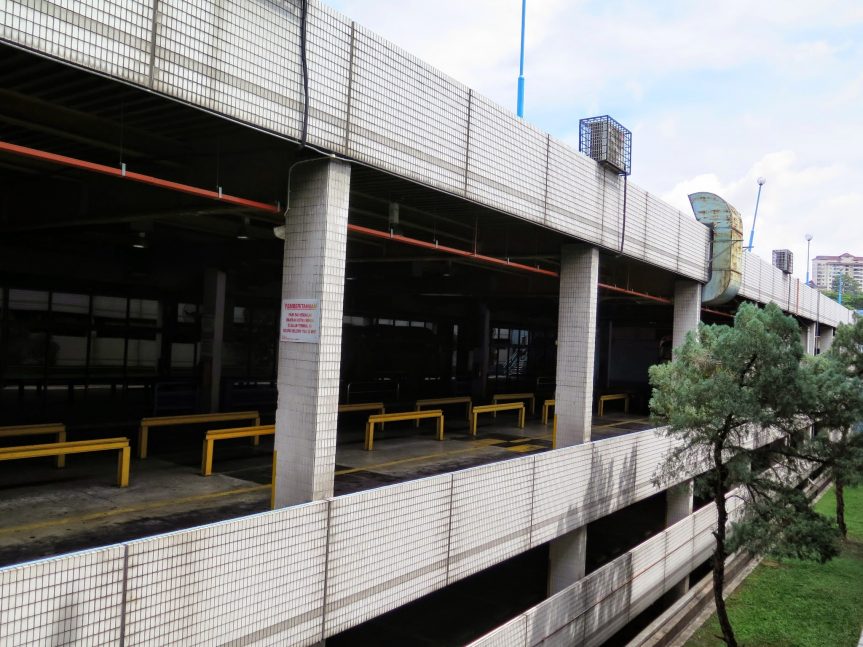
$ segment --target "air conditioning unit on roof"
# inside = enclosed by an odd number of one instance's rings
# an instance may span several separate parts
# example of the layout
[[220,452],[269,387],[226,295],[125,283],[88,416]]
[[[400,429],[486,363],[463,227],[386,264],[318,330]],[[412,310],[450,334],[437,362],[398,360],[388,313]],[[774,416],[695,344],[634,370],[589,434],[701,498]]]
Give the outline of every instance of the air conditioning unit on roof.
[[631,132],[608,115],[580,120],[579,150],[587,155],[602,165],[622,175],[629,175],[631,171]]
[[791,274],[793,271],[793,254],[790,250],[785,249],[781,250],[772,250],[772,257],[773,265],[781,270],[786,274]]

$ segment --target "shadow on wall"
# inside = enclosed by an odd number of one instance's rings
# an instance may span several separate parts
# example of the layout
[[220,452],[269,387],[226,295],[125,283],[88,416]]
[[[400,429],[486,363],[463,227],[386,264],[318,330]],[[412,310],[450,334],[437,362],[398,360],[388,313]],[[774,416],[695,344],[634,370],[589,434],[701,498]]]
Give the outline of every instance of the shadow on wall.
[[[621,618],[627,619],[632,600],[632,582],[633,574],[632,555],[628,553],[582,580],[576,585],[558,594],[553,604],[544,606],[528,616],[527,644],[532,646],[541,644],[543,647],[600,644],[618,630]],[[561,627],[559,619],[574,615],[575,619]]]

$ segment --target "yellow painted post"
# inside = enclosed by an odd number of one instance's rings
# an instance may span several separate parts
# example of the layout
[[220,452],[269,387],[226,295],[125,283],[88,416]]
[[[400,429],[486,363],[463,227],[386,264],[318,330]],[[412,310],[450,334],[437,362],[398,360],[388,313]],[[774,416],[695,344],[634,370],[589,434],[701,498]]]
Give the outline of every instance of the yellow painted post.
[[477,432],[477,420],[478,414],[475,408],[472,412],[472,417],[470,425],[470,435],[475,437]]
[[525,425],[525,408],[523,407],[517,411],[519,411],[519,427],[524,429]]
[[[260,442],[260,436],[254,436],[252,440],[252,445],[255,446],[259,446]],[[260,426],[260,416],[256,416],[258,417],[255,417],[255,422],[254,426]]]
[[469,400],[466,404],[466,412],[468,423],[471,419],[472,409],[472,402],[473,401]]
[[271,509],[275,509],[276,480],[277,468],[277,453],[274,449],[273,456],[272,468],[271,487],[271,496],[270,505]]
[[121,449],[118,456],[118,487],[128,487],[129,482],[130,460],[131,451],[129,445]]
[[367,421],[365,431],[365,450],[369,451],[373,451],[373,445],[374,423],[372,422],[370,417],[369,421]]
[[[66,463],[65,460],[65,455],[58,455],[56,459],[56,468],[64,468]],[[67,438],[65,428],[62,430],[57,432],[57,442],[66,442]]]
[[208,437],[204,440],[203,447],[202,470],[202,476],[210,476],[212,472],[212,467],[214,448],[214,440]]
[[148,430],[148,426],[146,424],[142,423],[139,429],[138,442],[138,455],[139,459],[147,459]]
[[438,429],[437,441],[444,441],[444,417],[442,413],[438,421],[437,425]]

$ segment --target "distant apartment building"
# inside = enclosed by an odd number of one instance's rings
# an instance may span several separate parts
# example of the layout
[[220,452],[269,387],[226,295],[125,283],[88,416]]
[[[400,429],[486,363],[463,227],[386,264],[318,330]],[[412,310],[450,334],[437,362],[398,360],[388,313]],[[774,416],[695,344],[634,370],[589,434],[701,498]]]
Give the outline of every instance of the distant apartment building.
[[837,256],[816,256],[812,262],[812,280],[816,282],[816,287],[820,289],[828,289],[832,288],[834,278],[842,274],[849,274],[856,280],[859,285],[863,286],[863,256],[855,256],[847,252]]

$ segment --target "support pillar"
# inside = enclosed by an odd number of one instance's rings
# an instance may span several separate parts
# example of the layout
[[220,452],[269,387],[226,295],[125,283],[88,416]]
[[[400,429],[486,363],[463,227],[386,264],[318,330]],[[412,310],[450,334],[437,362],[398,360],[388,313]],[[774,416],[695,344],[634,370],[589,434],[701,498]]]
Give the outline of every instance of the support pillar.
[[586,562],[587,527],[584,526],[568,533],[550,542],[549,565],[548,596],[553,595],[570,586],[585,576]]
[[[561,261],[555,406],[557,421],[557,446],[562,447],[589,442],[591,435],[595,349],[596,345],[599,254],[597,248],[581,245],[567,245],[562,248]],[[585,576],[587,528],[582,527],[553,540],[550,544],[548,592],[552,596]]]
[[289,208],[286,218],[281,312],[286,302],[311,301],[319,311],[319,331],[316,338],[299,341],[279,340],[278,381],[278,407],[276,413],[274,507],[283,507],[324,498],[333,495],[340,369],[348,212],[351,166],[337,161],[321,160],[299,166],[293,175]]
[[558,448],[590,441],[591,432],[597,317],[597,298],[599,267],[599,251],[595,248],[582,245],[567,245],[562,248],[561,261],[555,406],[558,423],[556,440]]
[[801,323],[801,341],[805,354],[814,355],[815,345],[815,328],[816,324],[814,323]]
[[[693,492],[693,480],[692,479],[670,488],[666,492],[666,528],[692,514],[694,505]],[[687,592],[689,588],[689,579],[688,575],[670,589],[668,594],[673,599],[677,599]]]
[[201,358],[202,380],[201,388],[202,408],[208,412],[219,412],[224,332],[226,277],[225,272],[214,269],[206,269],[204,277],[203,304],[201,320]]
[[824,353],[830,350],[834,337],[835,329],[831,327],[822,324],[820,327],[819,349],[820,353]]
[[479,304],[476,321],[479,328],[477,332],[477,344],[475,358],[475,376],[473,381],[472,392],[474,398],[481,401],[488,397],[488,386],[491,338],[491,323],[490,310],[487,304]]
[[696,330],[700,322],[702,285],[696,282],[680,280],[675,282],[672,344],[673,349],[678,349],[685,341],[688,332]]

